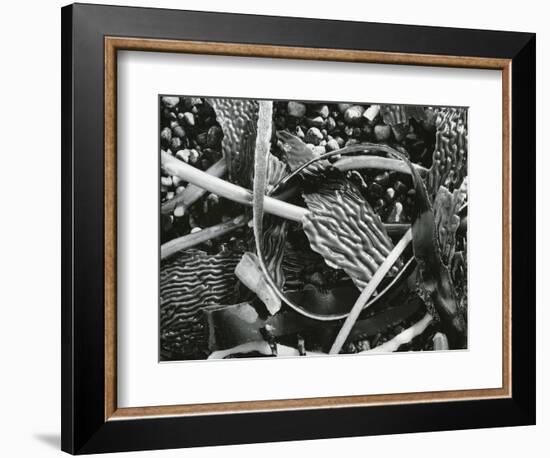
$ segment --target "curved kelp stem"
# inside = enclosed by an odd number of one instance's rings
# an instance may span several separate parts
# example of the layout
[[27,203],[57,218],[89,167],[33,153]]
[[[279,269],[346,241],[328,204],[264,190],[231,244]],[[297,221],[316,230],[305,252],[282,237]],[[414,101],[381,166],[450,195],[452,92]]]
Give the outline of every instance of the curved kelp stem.
[[[388,170],[410,175],[411,171],[407,165],[400,160],[396,159],[369,155],[364,155],[362,156],[347,157],[337,160],[332,166],[332,167],[341,171],[364,169],[375,169]],[[413,165],[418,172],[425,175],[428,173],[428,169],[418,165]]]
[[262,249],[263,220],[265,192],[267,177],[267,164],[271,141],[271,123],[273,106],[271,102],[260,100],[257,138],[256,142],[255,153],[253,191],[253,228],[258,260],[262,271],[268,284],[279,298],[291,308],[302,315],[315,320],[322,321],[332,321],[341,319],[347,315],[322,315],[309,312],[288,298],[284,294],[275,283],[269,271],[268,271]]
[[[346,155],[361,152],[365,153],[372,152],[380,152],[399,157],[399,152],[393,148],[387,145],[381,145],[374,143],[367,142],[346,147],[336,150],[324,153],[309,160],[298,167],[276,184],[272,189],[269,195],[275,194],[278,190],[308,167],[317,162],[338,155]],[[395,164],[395,162],[391,160],[391,164]]]

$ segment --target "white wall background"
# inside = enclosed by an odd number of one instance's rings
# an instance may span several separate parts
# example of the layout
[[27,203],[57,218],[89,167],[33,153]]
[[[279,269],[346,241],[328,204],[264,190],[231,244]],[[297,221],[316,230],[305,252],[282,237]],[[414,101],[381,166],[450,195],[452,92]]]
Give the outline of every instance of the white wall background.
[[[0,455],[8,457],[46,457],[59,455],[60,403],[60,76],[60,7],[65,3],[55,0],[4,2],[0,8],[1,65],[0,71],[0,200],[2,213],[0,231]],[[544,385],[548,383],[550,342],[542,333],[550,323],[543,308],[550,298],[542,286],[549,271],[543,264],[543,259],[550,256],[550,244],[544,242],[542,235],[550,229],[550,211],[544,203],[550,201],[550,186],[542,183],[544,166],[550,162],[543,155],[544,110],[550,110],[549,92],[543,86],[544,68],[548,63],[550,40],[544,3],[536,0],[485,2],[466,0],[459,2],[393,0],[389,2],[362,2],[343,0],[322,3],[291,0],[260,2],[242,0],[162,1],[127,0],[132,5],[233,12],[479,28],[537,32],[537,71],[538,239],[538,426],[530,427],[390,436],[149,452],[150,456],[231,457],[330,456],[352,454],[363,456],[456,457],[493,455],[503,458],[525,455],[544,456],[549,448],[550,420],[550,402]],[[128,3],[110,0],[111,5]]]

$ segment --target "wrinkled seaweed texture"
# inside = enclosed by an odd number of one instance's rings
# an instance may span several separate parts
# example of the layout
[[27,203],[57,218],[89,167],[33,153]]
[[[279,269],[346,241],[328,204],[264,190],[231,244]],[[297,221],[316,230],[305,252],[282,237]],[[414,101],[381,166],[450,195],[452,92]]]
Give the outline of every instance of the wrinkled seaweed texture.
[[463,311],[459,306],[449,267],[444,261],[440,245],[438,230],[435,219],[433,206],[424,183],[408,159],[404,157],[411,170],[416,191],[417,201],[417,216],[412,225],[413,252],[418,265],[417,280],[417,292],[424,301],[429,312],[433,316],[440,319],[442,328],[449,337],[449,341],[453,348],[463,348],[466,344],[466,324]]
[[435,195],[441,186],[445,186],[449,191],[453,191],[461,186],[464,178],[467,174],[467,157],[468,153],[467,126],[467,108],[444,107],[436,109],[435,114],[436,118],[435,122],[436,128],[436,143],[433,155],[432,166],[428,175],[427,185],[431,195]]
[[[282,263],[285,250],[285,246],[288,224],[288,222],[271,216],[264,216],[264,228],[262,236],[262,251],[266,264],[268,270],[276,284],[281,288],[284,284],[284,275]],[[250,242],[250,249],[253,250],[255,245],[253,239]]]
[[207,347],[207,336],[202,317],[202,310],[205,306],[215,304],[231,304],[236,302],[237,296],[236,286],[238,281],[234,273],[235,268],[241,257],[242,252],[224,252],[214,255],[210,255],[198,250],[186,250],[162,262],[160,273],[160,322],[161,358],[166,359],[191,359],[204,358]]
[[[310,212],[303,220],[303,228],[310,242],[312,249],[322,255],[329,266],[338,269],[343,269],[352,279],[359,289],[365,288],[372,276],[393,248],[393,244],[388,235],[379,217],[353,184],[346,180],[331,180],[324,183],[317,192],[303,195]],[[400,264],[395,264],[390,273],[395,274]]]
[[449,266],[455,254],[456,238],[456,234],[461,222],[458,212],[462,206],[466,198],[466,191],[464,186],[454,190],[452,193],[445,187],[441,186],[438,191],[434,200],[434,215],[437,235],[440,248],[441,259],[445,265]]
[[393,127],[401,124],[406,125],[409,123],[409,119],[413,118],[419,121],[426,120],[426,114],[424,108],[420,106],[410,105],[394,105],[390,104],[388,105],[381,105],[380,109],[380,113],[385,124]]
[[[243,99],[213,98],[207,98],[206,101],[211,105],[215,112],[217,120],[223,130],[222,151],[228,167],[228,174],[231,181],[245,185],[248,183],[241,183],[241,177],[244,180],[250,180],[250,174],[246,174],[242,175],[242,167],[249,167],[249,158],[242,157],[246,154],[244,151],[254,150],[255,130],[258,117],[258,104],[257,100]],[[244,148],[245,141],[249,144]]]

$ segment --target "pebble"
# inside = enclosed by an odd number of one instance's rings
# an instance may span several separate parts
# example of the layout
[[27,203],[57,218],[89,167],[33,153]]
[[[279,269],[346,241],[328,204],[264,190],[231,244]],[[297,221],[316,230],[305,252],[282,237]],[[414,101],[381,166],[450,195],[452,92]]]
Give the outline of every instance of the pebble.
[[340,146],[337,141],[338,140],[332,139],[328,141],[326,145],[326,150],[328,151],[332,151],[337,150],[341,147]]
[[173,137],[170,144],[170,148],[172,151],[176,151],[180,149],[182,145],[182,142],[180,138],[178,137]]
[[173,137],[181,138],[185,137],[185,132],[183,128],[181,126],[177,125],[172,129],[172,133]]
[[358,140],[354,138],[351,138],[346,141],[344,146],[351,146],[355,145],[359,143],[359,140]]
[[356,342],[355,345],[356,349],[358,352],[367,351],[371,349],[371,347],[368,340],[366,339]]
[[190,154],[191,151],[188,149],[184,149],[182,150],[178,150],[176,153],[176,158],[177,158],[187,163],[189,162]]
[[316,108],[315,112],[323,118],[325,119],[328,118],[329,114],[329,109],[327,105],[321,105]]
[[175,97],[165,96],[166,97],[162,97],[162,101],[165,106],[170,109],[175,107],[175,106],[179,104],[180,100],[180,98],[179,97]]
[[337,141],[337,142],[340,148],[342,148],[345,144],[345,142],[343,138],[338,136],[333,138]]
[[317,145],[323,140],[323,136],[321,132],[318,128],[314,127],[311,127],[307,132],[305,136],[305,140],[309,143],[314,144],[312,145]]
[[368,108],[367,108],[363,114],[364,117],[371,122],[375,121],[374,120],[378,115],[380,111],[380,105],[372,105]]
[[185,186],[178,186],[176,189],[176,194],[181,194],[184,190],[185,192]]
[[195,124],[195,120],[194,115],[190,112],[186,112],[182,114],[182,117],[186,124],[190,126],[194,126]]
[[193,233],[195,233],[200,231],[203,229],[200,227],[196,226],[192,228],[190,232]]
[[174,195],[174,192],[170,191],[171,192],[167,192],[166,197],[167,200],[169,200],[173,199]]
[[325,125],[327,131],[329,132],[333,131],[336,127],[336,122],[333,117],[328,117]]
[[161,132],[161,140],[164,145],[169,145],[172,138],[172,132],[170,128],[169,127],[165,127]]
[[402,221],[402,218],[403,206],[401,202],[396,202],[393,208],[388,217],[388,222],[391,223],[398,223]]
[[297,126],[296,129],[296,134],[299,138],[303,139],[305,136],[305,135],[301,127],[299,126]]
[[389,183],[389,173],[386,171],[378,175],[374,178],[374,181],[383,187],[386,187]]
[[171,187],[172,185],[172,178],[170,177],[161,177],[161,185],[167,187]]
[[173,177],[172,175],[172,183],[174,187],[178,187],[182,181],[182,179],[178,176],[174,175]]
[[386,196],[389,201],[393,200],[395,196],[395,190],[391,187],[390,187],[386,189]]
[[202,100],[200,98],[192,97],[184,99],[184,106],[187,111],[194,109],[194,107],[196,111],[196,105],[198,105],[202,104]]
[[318,117],[311,118],[307,118],[307,124],[312,127],[323,128],[326,122],[321,116],[316,116]]
[[337,105],[339,112],[343,114],[349,107],[353,106],[353,104],[345,103],[339,103]]
[[176,217],[180,217],[184,216],[185,212],[185,210],[184,206],[178,206],[174,209],[173,214]]
[[345,112],[344,113],[344,118],[346,123],[353,124],[357,124],[360,120],[364,112],[364,108],[362,106],[358,105],[354,105],[348,108],[347,108]]
[[190,151],[189,162],[192,164],[194,164],[199,160],[200,156],[199,152],[197,150],[193,149]]
[[304,103],[293,101],[289,101],[287,107],[287,111],[289,115],[295,117],[299,118],[303,117],[306,113],[306,107]]
[[378,199],[376,202],[374,207],[375,211],[380,209],[381,208],[385,205],[385,201],[382,199]]
[[390,138],[391,134],[391,127],[386,125],[376,125],[374,128],[374,132],[375,138],[379,141],[386,141]]

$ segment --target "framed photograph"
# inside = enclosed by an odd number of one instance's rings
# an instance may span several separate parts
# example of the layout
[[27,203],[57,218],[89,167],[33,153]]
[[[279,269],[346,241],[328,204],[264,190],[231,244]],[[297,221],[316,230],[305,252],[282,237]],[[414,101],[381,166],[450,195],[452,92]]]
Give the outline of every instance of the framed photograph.
[[75,454],[520,425],[535,423],[535,34],[93,5],[73,5],[62,8],[62,268],[62,449]]

